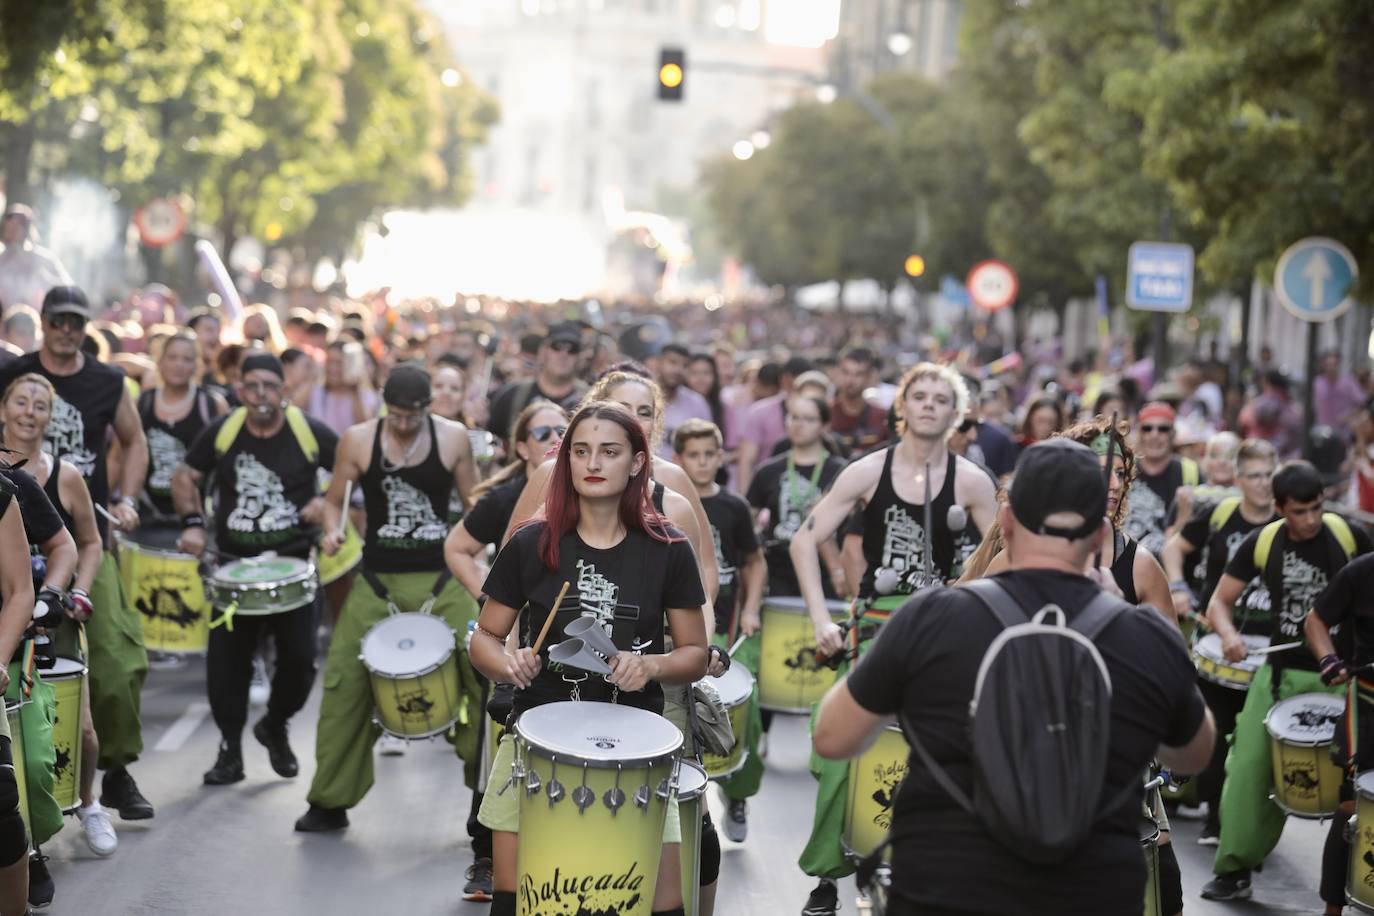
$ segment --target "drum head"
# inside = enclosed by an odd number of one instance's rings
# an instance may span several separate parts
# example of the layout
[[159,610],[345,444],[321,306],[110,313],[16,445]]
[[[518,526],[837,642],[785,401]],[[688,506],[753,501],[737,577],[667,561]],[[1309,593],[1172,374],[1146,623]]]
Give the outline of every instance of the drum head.
[[770,608],[783,611],[802,614],[806,613],[806,606],[803,598],[796,596],[768,596],[762,604],[765,610]]
[[[1222,641],[1220,635],[1215,633],[1208,633],[1199,639],[1195,648],[1197,654],[1215,661],[1224,662],[1225,658],[1222,648]],[[1256,653],[1266,648],[1270,642],[1269,637],[1249,634],[1242,634],[1242,639],[1246,644],[1248,653],[1247,658],[1241,662],[1227,664],[1240,664],[1257,669],[1262,662],[1262,656],[1257,657]]]
[[41,674],[47,679],[55,679],[77,677],[86,671],[86,666],[76,659],[63,656],[58,656],[53,667],[46,669],[39,669]]
[[373,626],[364,637],[361,650],[365,666],[376,672],[393,677],[418,674],[432,670],[452,654],[456,646],[456,637],[445,621],[433,616],[415,613],[404,613],[389,617]]
[[678,801],[689,801],[698,797],[704,792],[709,781],[706,771],[699,765],[693,761],[683,759],[681,762],[678,777]]
[[308,573],[309,567],[307,561],[294,557],[277,556],[279,557],[257,558],[233,561],[215,570],[211,577],[214,581],[231,585],[269,585],[297,578]]
[[118,536],[121,540],[137,546],[168,552],[178,552],[177,544],[181,531],[180,527],[158,526],[152,527],[143,526],[130,533],[119,532]]
[[1310,693],[1289,698],[1276,704],[1266,716],[1265,725],[1271,736],[1289,744],[1300,745],[1314,745],[1327,744],[1333,741],[1336,726],[1344,718],[1345,702],[1343,696],[1319,693]]
[[638,761],[656,761],[674,754],[682,745],[683,737],[677,727],[659,715],[636,708],[606,703],[566,701],[542,705],[524,713],[516,724],[516,733],[531,746],[561,758],[574,758],[591,766],[610,766]]
[[720,678],[708,677],[703,680],[715,689],[725,707],[731,708],[747,701],[752,692],[754,684],[754,677],[743,664],[733,664]]

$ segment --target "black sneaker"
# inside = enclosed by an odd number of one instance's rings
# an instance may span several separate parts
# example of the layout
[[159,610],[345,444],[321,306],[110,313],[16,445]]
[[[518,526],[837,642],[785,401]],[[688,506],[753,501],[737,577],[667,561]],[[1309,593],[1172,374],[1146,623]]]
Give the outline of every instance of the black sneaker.
[[35,852],[29,856],[29,875],[28,902],[31,907],[38,908],[48,907],[52,902],[55,894],[55,884],[46,866],[48,857],[39,853]]
[[312,804],[306,813],[295,822],[295,830],[299,832],[327,832],[345,829],[349,824],[346,809],[342,808],[328,808],[317,806]]
[[1247,899],[1251,897],[1252,891],[1249,871],[1243,870],[1236,872],[1217,876],[1202,888],[1201,895],[1204,899],[1215,900],[1230,900]]
[[122,766],[105,771],[102,781],[102,794],[100,800],[103,807],[116,809],[123,820],[135,820],[150,819],[154,817],[154,810],[151,804],[141,793],[131,774]]
[[280,776],[288,778],[295,777],[299,771],[298,761],[289,745],[285,726],[273,727],[265,716],[257,722],[253,728],[253,736],[268,750],[271,767]]
[[243,780],[245,775],[241,751],[239,746],[221,742],[217,759],[213,767],[205,772],[203,776],[204,785],[227,785]]
[[801,916],[832,916],[838,911],[838,890],[836,882],[832,879],[822,878],[815,889],[811,892],[806,905],[801,912]]
[[1220,828],[1219,823],[1216,819],[1209,817],[1202,829],[1197,840],[1197,844],[1203,846],[1215,847],[1219,845]]
[[463,889],[463,897],[464,901],[489,902],[493,899],[493,868],[492,859],[484,857],[478,857],[466,872],[467,882]]
[[722,829],[729,840],[740,844],[746,840],[748,828],[747,815],[747,803],[743,800],[729,800],[727,814]]

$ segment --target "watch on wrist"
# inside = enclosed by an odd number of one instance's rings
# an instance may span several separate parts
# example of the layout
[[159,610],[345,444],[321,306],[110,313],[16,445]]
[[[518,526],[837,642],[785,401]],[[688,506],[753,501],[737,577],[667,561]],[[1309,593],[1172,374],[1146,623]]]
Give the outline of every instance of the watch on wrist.
[[1190,588],[1185,580],[1174,580],[1169,583],[1169,589],[1171,593],[1175,593],[1187,591]]

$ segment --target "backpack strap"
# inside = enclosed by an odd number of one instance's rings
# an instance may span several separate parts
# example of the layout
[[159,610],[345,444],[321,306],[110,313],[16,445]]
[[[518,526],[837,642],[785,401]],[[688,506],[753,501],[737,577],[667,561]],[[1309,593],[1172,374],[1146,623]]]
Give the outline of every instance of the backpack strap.
[[313,464],[318,460],[320,452],[319,443],[303,411],[294,405],[288,405],[285,409],[285,418],[308,461]]
[[1068,626],[1088,639],[1093,641],[1122,614],[1133,609],[1132,605],[1104,590],[1099,592],[1072,620],[1068,621]]
[[214,444],[217,457],[224,456],[237,438],[246,421],[247,407],[240,406],[230,411],[216,435]]
[[141,418],[152,410],[153,404],[154,390],[150,389],[142,392],[137,399],[137,408]]
[[995,616],[1004,629],[1029,622],[1030,619],[1015,600],[997,580],[990,578],[981,578],[959,586],[975,596],[983,607]]
[[1327,512],[1323,514],[1323,521],[1325,525],[1335,538],[1342,549],[1347,560],[1351,559],[1356,551],[1356,544],[1353,533],[1346,519],[1339,514]]
[[1186,457],[1181,459],[1182,471],[1182,485],[1190,487],[1196,486],[1199,482],[1200,478],[1199,467],[1196,461]]
[[1270,523],[1261,530],[1254,551],[1254,564],[1263,576],[1267,567],[1269,556],[1275,540],[1284,523],[1282,519]]
[[1214,533],[1224,527],[1239,506],[1242,498],[1238,496],[1232,496],[1223,499],[1215,506],[1209,518],[1209,530]]

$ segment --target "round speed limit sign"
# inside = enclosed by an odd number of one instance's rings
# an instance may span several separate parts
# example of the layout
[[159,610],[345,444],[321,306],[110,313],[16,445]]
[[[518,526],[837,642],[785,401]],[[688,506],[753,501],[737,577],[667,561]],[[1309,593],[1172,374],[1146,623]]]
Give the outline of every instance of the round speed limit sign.
[[162,197],[153,199],[135,211],[133,219],[143,244],[148,247],[155,248],[165,247],[180,238],[186,228],[186,216],[180,205],[173,199]]
[[995,311],[1008,307],[1015,301],[1019,288],[1016,274],[1010,266],[998,260],[986,260],[974,266],[968,275],[966,283],[969,296],[974,304],[989,311]]

